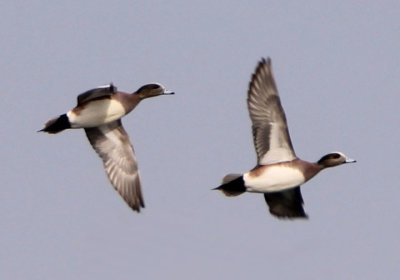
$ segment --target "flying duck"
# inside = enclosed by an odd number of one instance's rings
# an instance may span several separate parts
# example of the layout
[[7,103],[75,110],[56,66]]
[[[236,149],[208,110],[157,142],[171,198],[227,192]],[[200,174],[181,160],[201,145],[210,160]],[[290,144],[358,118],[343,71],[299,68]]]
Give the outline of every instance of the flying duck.
[[222,191],[227,196],[236,196],[246,192],[263,193],[271,214],[277,217],[290,219],[299,218],[308,218],[303,207],[303,200],[299,186],[308,181],[323,169],[349,163],[356,162],[340,152],[335,152],[325,155],[317,162],[313,163],[299,159],[295,154],[289,133],[284,111],[281,104],[276,84],[273,76],[270,57],[265,61],[264,57],[258,64],[249,85],[247,103],[252,125],[253,140],[257,156],[257,165],[247,173],[241,174],[230,174],[224,177],[221,185],[214,189]]
[[131,94],[118,91],[116,87],[112,84],[107,85],[92,89],[80,94],[77,98],[77,106],[68,112],[48,121],[40,131],[55,134],[67,129],[84,128],[88,140],[103,162],[105,171],[112,185],[130,207],[135,211],[140,212],[140,209],[145,207],[141,189],[141,184],[134,150],[127,134],[121,123],[121,118],[131,112],[138,104],[143,99],[160,95],[175,94],[171,91],[167,91],[162,84],[155,83],[142,86],[135,92]]

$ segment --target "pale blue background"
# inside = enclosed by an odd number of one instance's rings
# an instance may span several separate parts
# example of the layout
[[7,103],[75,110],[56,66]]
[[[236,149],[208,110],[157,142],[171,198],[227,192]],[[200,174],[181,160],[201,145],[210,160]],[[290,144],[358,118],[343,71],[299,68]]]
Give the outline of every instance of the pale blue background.
[[[398,279],[400,260],[399,151],[400,1],[286,1],[5,1],[0,2],[0,112],[1,128],[0,279]],[[359,163],[325,171],[303,187],[303,195],[310,220],[291,222],[277,220],[269,215],[262,195],[248,194],[229,199],[209,189],[217,186],[226,172],[246,172],[256,164],[245,98],[248,82],[257,62],[263,56],[271,56],[278,86],[289,123],[292,140],[299,157],[313,161],[329,151],[339,150],[356,159]],[[68,131],[55,136],[36,133],[48,119],[75,107],[77,95],[86,90],[112,81],[123,91],[133,91],[143,84],[156,81],[175,91],[177,95],[146,100],[123,121],[135,147],[141,171],[146,207],[140,215],[132,212],[111,187],[103,171],[101,162],[88,143],[83,131]]]

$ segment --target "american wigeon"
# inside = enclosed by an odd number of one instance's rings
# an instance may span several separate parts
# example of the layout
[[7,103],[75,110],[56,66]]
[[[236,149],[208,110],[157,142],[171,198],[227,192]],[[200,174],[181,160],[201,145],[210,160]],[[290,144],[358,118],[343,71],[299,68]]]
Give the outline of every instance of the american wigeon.
[[318,162],[314,163],[301,160],[295,154],[290,138],[285,115],[274,79],[271,66],[270,58],[260,60],[249,85],[247,103],[252,124],[253,138],[257,156],[257,166],[245,174],[230,174],[224,177],[222,185],[214,189],[222,191],[227,196],[236,196],[246,192],[263,193],[271,214],[279,218],[308,218],[303,208],[303,201],[299,186],[306,182],[323,169],[356,161],[346,157],[343,153],[335,152],[323,156]]
[[163,85],[156,83],[141,86],[136,92],[131,94],[118,91],[116,87],[111,84],[93,89],[80,94],[77,99],[77,106],[68,112],[48,121],[45,126],[41,131],[54,134],[70,128],[84,128],[88,139],[94,149],[103,161],[104,168],[111,183],[130,207],[135,211],[140,212],[140,208],[145,207],[141,189],[140,179],[136,160],[134,150],[130,142],[129,137],[122,125],[121,118],[133,110],[142,99],[168,94],[173,94],[173,92],[165,90]]

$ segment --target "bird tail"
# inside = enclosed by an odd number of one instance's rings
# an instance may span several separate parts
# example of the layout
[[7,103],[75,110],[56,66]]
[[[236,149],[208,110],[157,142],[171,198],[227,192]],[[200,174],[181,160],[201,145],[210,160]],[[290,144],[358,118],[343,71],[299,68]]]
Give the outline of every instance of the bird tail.
[[244,184],[243,176],[240,174],[228,174],[223,178],[222,185],[216,188],[213,189],[222,191],[225,195],[229,197],[233,196],[237,196],[245,192],[246,188]]
[[71,128],[71,125],[68,118],[66,114],[64,114],[52,119],[48,121],[43,129],[39,130],[39,132],[46,132],[52,134],[58,133],[66,129]]

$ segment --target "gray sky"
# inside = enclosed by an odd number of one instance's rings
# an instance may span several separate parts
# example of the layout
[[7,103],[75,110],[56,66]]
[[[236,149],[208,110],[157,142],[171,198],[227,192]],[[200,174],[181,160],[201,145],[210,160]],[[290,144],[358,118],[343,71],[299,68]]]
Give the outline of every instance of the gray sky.
[[[397,279],[400,270],[399,151],[400,3],[395,1],[331,1],[329,5],[314,1],[238,1],[7,1],[1,1],[0,34],[0,102],[1,137],[0,270],[0,279],[330,279]],[[315,161],[328,152],[339,150],[358,160],[357,164],[339,167],[323,172],[302,188],[309,221],[282,222],[269,215],[262,195],[247,194],[231,199],[209,189],[217,186],[227,172],[246,172],[255,165],[256,159],[251,136],[250,122],[245,101],[248,82],[257,62],[263,56],[270,56],[296,153],[305,160]],[[135,148],[141,173],[146,206],[142,214],[133,213],[109,184],[100,161],[81,130],[67,131],[55,136],[36,133],[48,119],[75,107],[77,94],[110,81],[124,91],[133,91],[142,85],[154,81],[160,82],[177,95],[146,100],[123,121]]]

